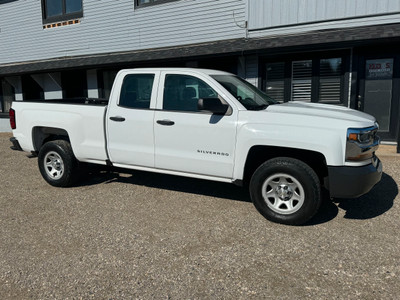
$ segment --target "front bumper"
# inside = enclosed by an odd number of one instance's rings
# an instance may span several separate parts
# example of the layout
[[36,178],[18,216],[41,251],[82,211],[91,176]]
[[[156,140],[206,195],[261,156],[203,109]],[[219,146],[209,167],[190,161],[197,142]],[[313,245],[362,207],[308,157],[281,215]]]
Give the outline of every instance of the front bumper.
[[20,145],[18,141],[15,137],[11,137],[10,140],[10,142],[14,145],[10,147],[12,150],[23,151],[23,150]]
[[374,156],[373,163],[368,165],[359,167],[349,167],[345,166],[335,167],[328,167],[328,179],[325,185],[328,189],[331,197],[340,198],[355,198],[367,193],[371,190],[373,186],[381,180],[382,172],[382,164],[378,158]]

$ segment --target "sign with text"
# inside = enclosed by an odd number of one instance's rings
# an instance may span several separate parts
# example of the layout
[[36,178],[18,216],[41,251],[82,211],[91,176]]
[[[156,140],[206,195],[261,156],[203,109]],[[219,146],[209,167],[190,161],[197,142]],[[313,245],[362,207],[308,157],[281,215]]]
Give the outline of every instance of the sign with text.
[[366,79],[392,79],[393,75],[393,59],[376,59],[374,60],[367,60],[366,63]]

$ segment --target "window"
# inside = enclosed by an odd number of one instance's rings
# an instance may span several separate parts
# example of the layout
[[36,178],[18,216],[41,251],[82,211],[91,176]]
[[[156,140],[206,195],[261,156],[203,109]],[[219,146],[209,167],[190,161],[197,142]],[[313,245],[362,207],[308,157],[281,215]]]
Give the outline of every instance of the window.
[[284,95],[285,89],[284,85],[285,81],[284,72],[285,63],[283,62],[275,62],[273,63],[267,63],[266,67],[267,71],[266,92],[269,96],[277,101],[279,101],[283,102],[284,100]]
[[174,75],[166,75],[165,80],[164,88],[163,105],[163,109],[167,110],[184,111],[198,111],[198,106],[197,108],[199,98],[217,98],[218,94],[207,84],[201,80],[195,77],[186,75]]
[[169,2],[178,1],[176,0],[135,0],[135,7],[142,7],[149,6],[153,5],[166,3]]
[[321,59],[319,69],[319,101],[323,103],[332,104],[340,104],[341,92],[341,88],[343,84],[342,79],[342,58],[332,58],[328,59]]
[[267,95],[248,82],[243,79],[236,76],[230,75],[210,75],[217,81],[234,97],[248,110],[260,110],[264,109],[271,104],[277,103]]
[[132,74],[125,77],[122,85],[120,98],[119,102],[119,106],[130,108],[146,109],[150,108],[151,95],[153,86],[154,78],[154,74]]
[[43,20],[45,23],[49,23],[63,21],[83,17],[83,9],[82,0],[42,0],[42,8]]
[[319,57],[296,60],[289,59],[278,62],[267,62],[264,67],[265,73],[265,80],[263,86],[267,95],[276,100],[283,102],[292,101],[315,102],[330,104],[347,104],[349,83],[345,78],[349,68],[348,59],[346,64],[346,56],[334,56],[332,57]]
[[292,89],[291,87],[292,92],[291,101],[300,101],[311,102],[311,96],[312,74],[312,60],[306,60],[304,61],[293,61],[292,64]]

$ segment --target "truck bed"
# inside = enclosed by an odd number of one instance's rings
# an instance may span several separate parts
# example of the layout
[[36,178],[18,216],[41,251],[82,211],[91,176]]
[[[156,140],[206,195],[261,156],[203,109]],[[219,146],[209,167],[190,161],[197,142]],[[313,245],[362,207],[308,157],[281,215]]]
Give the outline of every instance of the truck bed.
[[[13,108],[18,112],[16,117],[17,127],[14,131],[14,135],[18,140],[23,150],[29,152],[36,151],[34,142],[38,132],[43,132],[43,135],[52,130],[62,130],[66,132],[70,140],[75,155],[80,161],[102,163],[107,161],[104,118],[107,106],[103,100],[95,99],[82,98],[80,99],[64,99],[40,101],[14,101]],[[62,129],[59,125],[62,124]]]

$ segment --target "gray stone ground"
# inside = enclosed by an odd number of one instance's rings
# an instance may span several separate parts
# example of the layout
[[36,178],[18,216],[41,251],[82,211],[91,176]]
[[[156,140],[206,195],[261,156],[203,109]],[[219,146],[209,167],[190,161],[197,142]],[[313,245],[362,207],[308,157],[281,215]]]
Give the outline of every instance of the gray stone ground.
[[400,208],[398,191],[400,155],[394,153],[393,147],[383,147],[380,153],[384,166],[383,180],[367,195],[354,200],[326,201],[317,216],[305,226],[293,227],[275,224],[266,220],[256,211],[244,190],[232,185],[140,172],[129,174],[98,174],[83,180],[79,186],[65,189],[50,187],[39,175],[36,159],[28,159],[24,153],[9,150],[8,134],[0,134],[0,299],[255,299],[400,299]]

